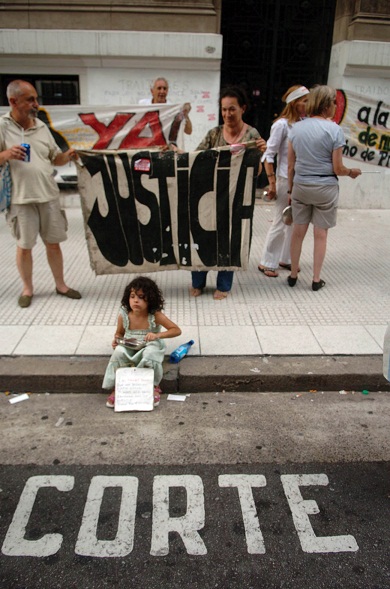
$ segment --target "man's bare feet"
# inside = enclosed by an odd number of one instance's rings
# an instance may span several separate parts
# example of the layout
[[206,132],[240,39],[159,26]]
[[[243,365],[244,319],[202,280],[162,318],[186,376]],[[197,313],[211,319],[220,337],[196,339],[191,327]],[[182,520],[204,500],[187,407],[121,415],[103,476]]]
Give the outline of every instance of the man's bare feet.
[[197,297],[202,295],[202,289],[191,287],[190,290],[190,295],[194,297]]

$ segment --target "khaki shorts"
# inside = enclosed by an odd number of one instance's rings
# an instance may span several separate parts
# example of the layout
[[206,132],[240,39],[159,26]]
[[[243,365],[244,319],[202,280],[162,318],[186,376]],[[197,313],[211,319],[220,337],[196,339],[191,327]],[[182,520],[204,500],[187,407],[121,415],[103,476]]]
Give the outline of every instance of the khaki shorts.
[[294,184],[292,192],[292,206],[293,224],[308,225],[311,221],[315,227],[326,229],[336,226],[338,201],[339,199],[339,188],[338,184],[326,185],[314,185]]
[[36,243],[39,234],[43,241],[52,244],[59,243],[67,239],[67,221],[65,211],[61,209],[60,202],[57,200],[41,203],[17,205],[17,204],[12,205],[7,215],[7,221],[11,229],[11,233],[16,240],[19,247],[25,249],[32,249]]

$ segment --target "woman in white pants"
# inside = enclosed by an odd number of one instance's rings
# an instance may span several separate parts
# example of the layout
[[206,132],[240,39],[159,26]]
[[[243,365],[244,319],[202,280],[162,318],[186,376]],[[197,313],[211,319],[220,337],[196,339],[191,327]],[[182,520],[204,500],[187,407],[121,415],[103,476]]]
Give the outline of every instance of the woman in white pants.
[[[268,198],[275,201],[273,211],[274,216],[272,224],[268,232],[258,268],[266,277],[278,277],[278,266],[291,270],[290,246],[292,227],[284,224],[282,218],[283,209],[289,204],[288,185],[288,165],[287,161],[288,147],[288,134],[293,125],[305,117],[309,90],[303,86],[296,85],[289,88],[282,99],[286,104],[282,112],[272,125],[266,151],[262,159],[269,182]],[[277,168],[275,172],[275,159],[277,155]]]

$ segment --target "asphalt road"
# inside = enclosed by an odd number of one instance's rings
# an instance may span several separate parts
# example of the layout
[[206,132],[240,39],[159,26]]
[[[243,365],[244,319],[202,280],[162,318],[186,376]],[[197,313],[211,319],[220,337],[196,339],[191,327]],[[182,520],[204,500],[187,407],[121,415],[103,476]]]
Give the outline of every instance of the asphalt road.
[[105,408],[102,395],[32,395],[28,400],[12,405],[4,394],[0,396],[2,439],[0,451],[0,589],[136,588],[253,589],[388,589],[390,585],[390,441],[389,437],[390,393],[317,393],[224,393],[191,395],[183,402],[163,400],[159,408],[150,413],[116,413]]

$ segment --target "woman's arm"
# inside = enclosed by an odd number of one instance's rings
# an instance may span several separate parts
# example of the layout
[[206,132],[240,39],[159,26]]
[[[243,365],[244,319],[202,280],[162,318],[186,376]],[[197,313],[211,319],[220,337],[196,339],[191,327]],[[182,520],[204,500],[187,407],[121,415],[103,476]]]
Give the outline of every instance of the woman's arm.
[[354,179],[360,175],[361,175],[361,170],[358,168],[352,168],[350,169],[344,166],[342,159],[342,146],[332,152],[332,161],[334,173],[338,176],[348,176]]
[[202,140],[197,147],[195,151],[198,151],[210,149],[214,147],[218,141],[217,140],[218,136],[220,132],[220,128],[218,126],[217,128],[210,129],[206,135]]
[[192,123],[190,119],[189,118],[189,113],[191,109],[191,105],[189,103],[185,103],[184,105],[183,112],[185,119],[184,133],[188,135],[192,135]]
[[269,184],[268,197],[271,201],[272,200],[276,198],[276,179],[274,167],[274,163],[273,162],[269,162],[265,159],[264,164],[264,165],[268,180]]
[[292,145],[291,141],[289,141],[288,146],[288,193],[291,194],[293,185],[293,181],[295,173],[295,165],[296,159],[295,152]]
[[157,311],[155,314],[156,325],[160,325],[166,329],[166,331],[158,333],[148,333],[145,338],[146,341],[152,341],[157,339],[161,339],[177,337],[181,334],[181,329],[173,322],[160,311]]

